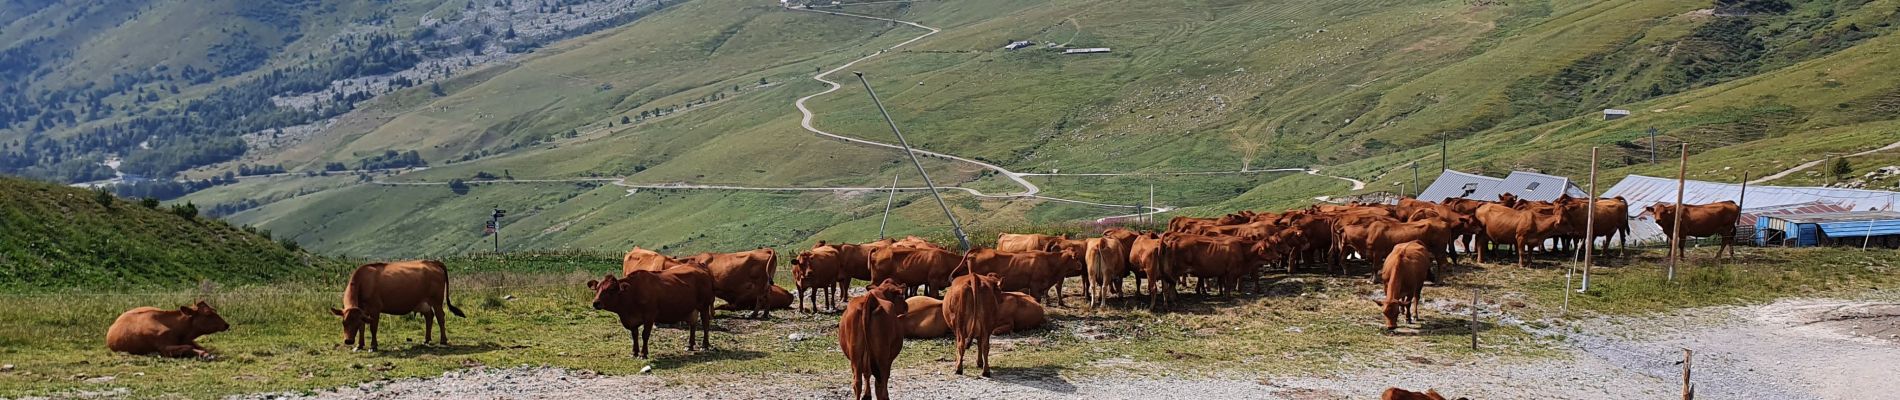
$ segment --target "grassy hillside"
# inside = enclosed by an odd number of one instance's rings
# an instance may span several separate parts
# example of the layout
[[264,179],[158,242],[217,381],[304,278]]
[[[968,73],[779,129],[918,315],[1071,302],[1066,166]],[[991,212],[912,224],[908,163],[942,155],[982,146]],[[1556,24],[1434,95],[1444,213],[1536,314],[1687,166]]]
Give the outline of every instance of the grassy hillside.
[[335,262],[303,252],[295,244],[273,241],[268,232],[233,226],[227,223],[190,214],[195,210],[161,206],[150,208],[136,201],[103,196],[97,192],[12,178],[0,178],[0,226],[0,273],[0,287],[29,289],[80,286],[98,288],[136,286],[186,287],[206,278],[222,284],[255,283],[335,271]]
[[[265,156],[264,164],[308,165],[348,160],[389,149],[419,149],[435,168],[377,180],[436,183],[490,174],[524,179],[623,178],[629,184],[689,183],[764,186],[880,186],[899,174],[907,186],[920,184],[896,152],[823,140],[801,130],[791,100],[826,89],[807,76],[866,55],[879,54],[830,77],[847,85],[840,91],[810,100],[816,127],[844,135],[889,142],[889,131],[848,72],[864,71],[914,146],[991,162],[1016,171],[1066,173],[1204,171],[1320,166],[1327,172],[1372,181],[1366,191],[1398,190],[1410,173],[1388,174],[1410,163],[1437,164],[1437,141],[1449,140],[1451,167],[1500,175],[1519,168],[1583,178],[1590,146],[1604,149],[1605,187],[1627,173],[1666,174],[1674,165],[1649,165],[1645,129],[1658,128],[1663,149],[1690,142],[1693,178],[1731,180],[1770,173],[1809,160],[1892,144],[1898,85],[1881,72],[1893,69],[1900,1],[1764,0],[1717,8],[1714,2],[1641,1],[1623,2],[1535,1],[1479,6],[1464,1],[1352,2],[926,1],[845,6],[843,11],[923,23],[943,31],[894,51],[878,52],[926,31],[888,22],[788,10],[744,1],[698,0],[671,7],[627,27],[557,44],[516,64],[462,76],[439,95],[411,89],[378,100],[298,146]],[[291,232],[315,248],[355,253],[464,251],[478,248],[469,234],[487,207],[513,203],[530,233],[522,248],[674,246],[696,250],[807,242],[828,236],[874,237],[881,209],[874,195],[775,209],[835,195],[697,191],[683,194],[700,210],[653,205],[620,187],[498,183],[458,196],[442,187],[345,187],[297,197],[236,215],[234,220]],[[1161,205],[1186,207],[1172,214],[1203,215],[1238,209],[1291,207],[1347,191],[1342,181],[1304,174],[1263,173],[1201,176],[1030,177],[1049,196],[1114,204],[1144,203],[1151,184]],[[967,222],[988,226],[1085,220],[1132,211],[1037,200],[998,201],[951,194]],[[936,181],[998,193],[1020,189],[969,164],[926,159]],[[944,226],[933,201],[914,201],[900,208],[893,225],[928,233]],[[1113,48],[1109,54],[1063,55],[1046,45]],[[1629,119],[1602,121],[1603,108],[1632,109]],[[1854,165],[1857,175],[1891,157],[1876,155]],[[1817,183],[1819,175],[1797,174],[1776,183]],[[1036,40],[1031,49],[1002,51],[1003,42]]]

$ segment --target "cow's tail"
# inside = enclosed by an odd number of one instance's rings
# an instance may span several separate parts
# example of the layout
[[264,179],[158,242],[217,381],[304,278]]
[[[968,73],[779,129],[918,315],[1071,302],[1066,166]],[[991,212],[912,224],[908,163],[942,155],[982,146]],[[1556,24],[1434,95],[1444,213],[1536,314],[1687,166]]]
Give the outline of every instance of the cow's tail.
[[444,273],[444,279],[443,298],[444,304],[449,310],[453,314],[458,317],[466,318],[465,313],[453,304],[450,289],[449,291],[450,280],[447,275],[447,266],[439,261],[428,261],[432,264],[437,267],[442,269]]

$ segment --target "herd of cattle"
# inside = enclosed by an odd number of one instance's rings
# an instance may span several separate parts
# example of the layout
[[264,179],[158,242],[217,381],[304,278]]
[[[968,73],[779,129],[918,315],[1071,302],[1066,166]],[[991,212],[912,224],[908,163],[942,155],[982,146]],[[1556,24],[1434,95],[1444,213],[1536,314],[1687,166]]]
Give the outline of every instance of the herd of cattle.
[[[683,324],[688,332],[687,350],[709,349],[715,298],[726,302],[721,307],[758,317],[794,304],[800,312],[818,312],[821,297],[829,310],[844,302],[837,338],[854,374],[854,395],[886,399],[889,372],[905,338],[954,337],[957,373],[961,375],[968,347],[976,347],[974,363],[988,377],[990,335],[1039,327],[1047,322],[1044,301],[1062,305],[1064,280],[1079,277],[1087,304],[1095,308],[1124,293],[1124,279],[1133,278],[1135,296],[1146,294],[1148,308],[1172,307],[1179,285],[1193,279],[1196,293],[1264,292],[1262,277],[1270,270],[1315,266],[1346,273],[1346,260],[1353,255],[1377,267],[1372,281],[1384,284],[1386,299],[1378,302],[1388,331],[1402,318],[1412,323],[1422,287],[1458,260],[1459,250],[1475,251],[1481,263],[1494,244],[1513,248],[1518,266],[1527,266],[1532,249],[1560,250],[1586,240],[1625,238],[1629,232],[1628,205],[1622,198],[1598,199],[1591,219],[1588,200],[1565,197],[1552,201],[1526,201],[1507,196],[1500,202],[1453,199],[1440,203],[1404,199],[1395,204],[1320,205],[1278,213],[1241,212],[1214,218],[1176,217],[1163,232],[1140,232],[1114,227],[1093,238],[1024,234],[1001,234],[995,247],[958,252],[915,237],[857,244],[822,242],[790,259],[797,296],[773,283],[780,257],[772,248],[675,258],[636,246],[624,256],[620,279],[610,275],[586,284],[594,293],[592,307],[614,313],[633,338],[632,355],[645,358],[655,324]],[[343,293],[343,309],[330,309],[342,319],[344,344],[375,350],[380,316],[418,313],[424,316],[425,344],[435,337],[447,345],[446,316],[464,314],[449,301],[447,267],[435,260],[366,264],[353,271]],[[203,302],[171,311],[146,306],[125,312],[109,328],[107,344],[113,351],[181,357],[210,356],[194,339],[229,328],[210,306]],[[1734,202],[1683,206],[1683,236],[1721,236],[1730,254],[1739,210]],[[1672,204],[1647,207],[1667,235],[1678,210]],[[858,279],[872,283],[862,295],[851,297],[849,287]]]

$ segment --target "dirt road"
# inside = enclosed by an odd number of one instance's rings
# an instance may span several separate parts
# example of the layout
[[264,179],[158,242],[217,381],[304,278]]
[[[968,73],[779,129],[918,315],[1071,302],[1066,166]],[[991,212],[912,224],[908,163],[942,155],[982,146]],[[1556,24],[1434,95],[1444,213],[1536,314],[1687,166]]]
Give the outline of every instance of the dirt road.
[[[1765,305],[1705,308],[1638,318],[1602,318],[1530,329],[1567,347],[1568,357],[1525,361],[1490,360],[1453,366],[1395,355],[1389,360],[1373,361],[1367,368],[1316,376],[1272,376],[1239,374],[1171,373],[1126,358],[1095,361],[1127,372],[1073,376],[1056,368],[1001,368],[993,380],[949,375],[941,365],[921,365],[898,371],[891,390],[900,399],[1010,398],[1015,399],[1373,399],[1384,387],[1435,388],[1448,395],[1487,398],[1596,399],[1625,398],[1672,398],[1679,395],[1681,348],[1695,349],[1693,380],[1700,398],[1867,399],[1900,391],[1893,367],[1900,364],[1900,294],[1889,294],[1877,300],[1787,300]],[[372,383],[314,394],[307,398],[597,398],[848,398],[847,374],[752,376],[692,380],[703,385],[670,384],[657,376],[601,376],[590,372],[528,366],[451,372],[436,378]]]

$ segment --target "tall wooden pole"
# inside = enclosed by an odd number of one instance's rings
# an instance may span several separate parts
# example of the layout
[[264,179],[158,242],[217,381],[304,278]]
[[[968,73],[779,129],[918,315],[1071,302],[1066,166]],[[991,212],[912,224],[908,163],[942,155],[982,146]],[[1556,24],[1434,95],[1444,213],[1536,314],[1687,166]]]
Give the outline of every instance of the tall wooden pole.
[[[1745,212],[1746,208],[1746,203],[1745,203],[1748,184],[1750,174],[1744,170],[1740,192],[1738,196],[1738,209]],[[1753,241],[1761,236],[1758,230],[1751,230],[1756,238],[1749,238]],[[1757,221],[1751,221],[1751,223],[1759,223],[1759,216]]]
[[1691,381],[1692,350],[1685,348],[1683,349],[1682,372],[1682,394],[1684,400],[1692,400],[1694,391]]
[[1473,291],[1473,299],[1470,308],[1470,319],[1468,324],[1471,335],[1470,342],[1471,350],[1478,350],[1478,331],[1477,316],[1479,304],[1479,290],[1474,288]]
[[1583,269],[1581,284],[1578,290],[1581,293],[1588,290],[1590,268],[1593,264],[1593,250],[1596,237],[1594,228],[1595,210],[1597,203],[1597,195],[1598,147],[1592,147],[1592,160],[1590,169],[1589,198],[1587,205],[1586,228],[1586,247],[1584,248]]
[[1676,199],[1675,210],[1670,227],[1670,244],[1669,267],[1667,280],[1672,282],[1682,254],[1680,221],[1685,210],[1683,205],[1685,194],[1686,178],[1687,145],[1685,141],[1681,146],[1681,155],[1679,167],[1678,186],[1678,195]]

